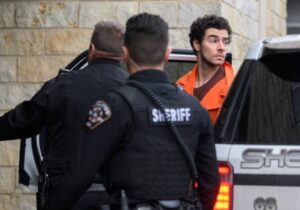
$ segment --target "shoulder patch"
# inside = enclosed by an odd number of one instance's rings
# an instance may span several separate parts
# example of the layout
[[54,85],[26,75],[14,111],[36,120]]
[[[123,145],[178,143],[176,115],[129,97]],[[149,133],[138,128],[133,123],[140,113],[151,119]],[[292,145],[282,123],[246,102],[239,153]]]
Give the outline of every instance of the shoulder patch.
[[109,119],[111,119],[110,118],[112,114],[111,110],[109,106],[105,101],[99,100],[94,104],[92,108],[89,112],[88,115],[88,119],[86,123],[86,126],[91,129],[93,129],[97,127]]

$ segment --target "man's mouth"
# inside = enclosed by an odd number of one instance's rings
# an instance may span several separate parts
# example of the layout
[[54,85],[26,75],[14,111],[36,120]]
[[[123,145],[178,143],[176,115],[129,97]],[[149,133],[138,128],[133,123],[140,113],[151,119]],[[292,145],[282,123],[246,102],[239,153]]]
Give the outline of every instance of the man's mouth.
[[217,55],[213,57],[216,57],[214,58],[220,59],[224,59],[226,58],[222,55]]

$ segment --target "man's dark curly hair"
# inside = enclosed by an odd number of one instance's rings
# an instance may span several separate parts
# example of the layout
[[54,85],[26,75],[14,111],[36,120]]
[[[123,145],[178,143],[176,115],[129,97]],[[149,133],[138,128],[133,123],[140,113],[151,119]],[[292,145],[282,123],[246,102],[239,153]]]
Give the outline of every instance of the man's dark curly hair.
[[191,46],[193,47],[192,43],[194,39],[198,40],[201,43],[203,40],[206,30],[210,28],[215,28],[221,30],[227,30],[229,37],[229,42],[231,39],[232,31],[230,26],[228,22],[225,18],[219,16],[213,15],[205,15],[204,17],[200,18],[200,17],[195,20],[192,24],[190,28],[190,34],[189,32],[190,42]]
[[140,65],[156,65],[162,62],[168,45],[169,37],[168,29],[168,25],[160,16],[147,13],[143,13],[133,16],[126,22],[126,27],[124,43],[128,50],[130,55],[135,62]]

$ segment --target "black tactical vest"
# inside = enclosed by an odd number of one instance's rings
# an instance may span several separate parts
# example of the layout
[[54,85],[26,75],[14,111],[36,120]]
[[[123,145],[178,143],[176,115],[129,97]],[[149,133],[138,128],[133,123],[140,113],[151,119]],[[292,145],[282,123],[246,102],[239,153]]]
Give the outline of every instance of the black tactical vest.
[[[151,200],[176,199],[185,198],[189,197],[191,186],[191,176],[189,168],[184,155],[165,122],[162,113],[154,105],[144,93],[134,87],[128,85],[121,88],[118,92],[127,102],[132,111],[134,122],[132,136],[128,143],[114,154],[111,160],[108,168],[109,186],[110,189],[125,189],[129,198]],[[166,107],[166,112],[171,115],[171,118],[175,124],[194,157],[199,135],[199,124],[195,118],[195,111],[198,106],[199,109],[199,102],[188,96],[171,84],[158,83],[151,88]]]

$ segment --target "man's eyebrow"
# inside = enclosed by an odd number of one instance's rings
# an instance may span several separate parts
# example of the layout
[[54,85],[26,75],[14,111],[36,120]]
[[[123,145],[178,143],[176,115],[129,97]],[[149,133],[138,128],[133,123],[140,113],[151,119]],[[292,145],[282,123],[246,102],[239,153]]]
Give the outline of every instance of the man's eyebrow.
[[207,37],[208,38],[213,37],[214,38],[218,38],[220,36],[212,34]]
[[229,41],[229,37],[221,37],[217,35],[213,34],[210,35],[206,38],[211,38],[209,37],[215,38],[228,39]]

